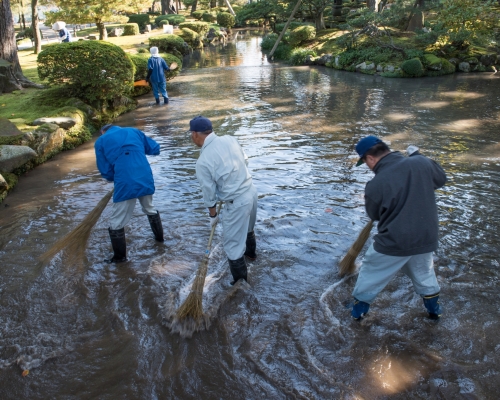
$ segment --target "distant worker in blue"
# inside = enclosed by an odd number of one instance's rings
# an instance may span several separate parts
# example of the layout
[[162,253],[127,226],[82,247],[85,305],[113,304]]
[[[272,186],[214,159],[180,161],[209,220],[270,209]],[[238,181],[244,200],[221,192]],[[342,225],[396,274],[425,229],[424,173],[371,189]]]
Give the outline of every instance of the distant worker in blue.
[[71,42],[71,35],[69,31],[66,27],[63,27],[63,28],[59,30],[59,36],[62,42]]
[[152,87],[153,93],[156,100],[156,104],[160,104],[160,100],[159,98],[160,92],[163,97],[164,105],[169,103],[168,95],[166,89],[166,81],[165,72],[169,71],[170,69],[168,65],[164,59],[159,55],[158,47],[151,47],[150,50],[151,56],[148,60],[148,66],[147,64],[148,71],[146,81],[150,83]]
[[110,221],[109,233],[114,254],[111,258],[104,261],[117,263],[127,261],[126,254],[125,225],[131,220],[137,199],[141,204],[143,213],[147,215],[152,231],[157,241],[164,242],[163,229],[159,212],[153,207],[153,196],[155,189],[152,171],[146,155],[159,155],[160,147],[156,141],[148,137],[140,130],[128,127],[124,128],[109,124],[102,127],[100,131],[100,136],[95,143],[96,163],[102,177],[114,183],[113,206],[113,211]]

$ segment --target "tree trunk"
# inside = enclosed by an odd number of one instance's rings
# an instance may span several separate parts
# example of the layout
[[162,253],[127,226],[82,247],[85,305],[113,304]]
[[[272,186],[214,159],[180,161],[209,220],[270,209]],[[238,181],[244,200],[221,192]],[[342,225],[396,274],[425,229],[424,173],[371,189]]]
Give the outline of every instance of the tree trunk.
[[191,14],[196,11],[198,2],[198,0],[194,0],[191,7]]
[[105,27],[104,22],[100,21],[96,21],[96,27],[98,28],[99,36],[99,40],[107,40],[108,37],[106,28]]
[[31,4],[32,14],[32,28],[34,44],[34,54],[38,54],[41,50],[41,46],[42,40],[40,31],[39,26],[39,19],[37,7],[38,7],[38,0],[32,0]]
[[316,31],[318,32],[325,29],[325,25],[323,11],[322,11],[316,15],[315,16],[315,23]]

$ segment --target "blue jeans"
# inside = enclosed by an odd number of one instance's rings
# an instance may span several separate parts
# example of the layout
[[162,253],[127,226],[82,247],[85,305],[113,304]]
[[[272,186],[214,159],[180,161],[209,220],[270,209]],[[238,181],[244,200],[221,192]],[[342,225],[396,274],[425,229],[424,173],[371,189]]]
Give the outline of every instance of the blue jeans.
[[159,94],[161,93],[162,96],[168,98],[168,95],[166,89],[166,81],[158,82],[152,82],[151,80],[151,84],[154,96],[157,99],[159,99]]
[[370,304],[378,294],[401,269],[412,281],[416,293],[423,297],[441,292],[437,281],[433,266],[432,252],[417,255],[400,257],[381,254],[375,251],[372,244],[366,252],[352,296],[363,302]]

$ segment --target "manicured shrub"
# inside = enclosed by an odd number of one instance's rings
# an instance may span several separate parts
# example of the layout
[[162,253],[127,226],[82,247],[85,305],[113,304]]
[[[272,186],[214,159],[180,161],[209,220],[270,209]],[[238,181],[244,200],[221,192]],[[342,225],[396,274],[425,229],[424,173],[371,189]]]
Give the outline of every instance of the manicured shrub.
[[[299,22],[293,22],[293,21],[288,25],[288,29],[286,30],[293,30],[301,26],[307,26],[310,24]],[[276,23],[275,26],[274,32],[279,34],[280,33],[281,33],[286,23]]]
[[273,55],[275,59],[282,60],[289,60],[291,56],[293,51],[292,47],[287,44],[283,42],[280,42],[275,51]]
[[196,11],[195,11],[190,15],[194,18],[198,20],[201,20],[202,17],[205,12],[204,10],[198,10]]
[[222,12],[217,15],[217,24],[223,27],[230,29],[234,26],[235,26],[235,17],[231,14],[227,12]]
[[278,37],[278,34],[274,33],[271,33],[264,36],[261,42],[261,49],[264,50],[271,50],[275,43]]
[[193,48],[196,49],[203,47],[203,44],[201,40],[200,35],[196,32],[188,28],[182,28],[180,34],[179,32],[179,36],[183,38],[185,42]]
[[183,38],[177,35],[171,34],[159,35],[161,36],[152,37],[149,39],[149,43],[150,47],[154,46],[158,47],[161,53],[169,53],[179,57],[189,54],[190,50],[189,45],[185,42]]
[[129,16],[129,17],[128,23],[136,23],[138,26],[140,31],[144,31],[146,27],[146,25],[150,23],[150,16],[147,14],[134,14]]
[[202,16],[202,20],[205,22],[212,23],[216,21],[216,16],[208,12],[205,12]]
[[137,35],[140,33],[138,24],[136,23],[128,23],[124,25],[123,24],[124,33],[123,31],[123,36],[130,36]]
[[134,73],[134,66],[126,54],[120,47],[110,43],[101,41],[76,41],[48,46],[38,54],[38,74],[41,80],[47,79],[50,85],[63,85],[70,96],[77,97],[90,104],[102,108],[107,106],[107,104],[122,96],[126,96],[131,91]]
[[156,18],[155,19],[155,25],[159,26],[157,27],[161,27],[164,25],[170,25],[170,24],[167,18],[166,19],[167,15],[162,15]]
[[302,43],[309,40],[316,38],[316,31],[315,27],[311,26],[299,26],[291,31],[290,36],[287,42],[293,47],[298,47]]
[[185,21],[185,16],[181,15],[173,14],[169,14],[167,15],[162,15],[155,18],[155,23],[157,26],[161,26],[167,23],[163,22],[166,21],[171,25],[177,25]]
[[201,22],[195,21],[197,22],[184,22],[178,25],[180,29],[184,28],[188,28],[198,33],[202,36],[204,36],[208,31],[210,27],[209,23],[199,21]]
[[149,53],[148,49],[144,48],[139,48],[137,51],[137,53]]
[[425,71],[422,63],[419,58],[415,58],[408,60],[404,61],[401,65],[402,70],[409,76],[412,77],[418,77],[423,76]]
[[311,56],[316,57],[316,53],[314,50],[308,49],[297,49],[292,51],[291,57],[289,58],[288,62],[293,65],[304,65],[304,64],[306,60],[307,56]]

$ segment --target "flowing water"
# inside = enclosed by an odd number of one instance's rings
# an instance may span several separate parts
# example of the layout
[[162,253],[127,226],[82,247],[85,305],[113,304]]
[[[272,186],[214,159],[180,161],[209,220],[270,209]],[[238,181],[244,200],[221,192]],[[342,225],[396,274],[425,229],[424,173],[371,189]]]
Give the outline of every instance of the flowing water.
[[[497,189],[500,181],[500,76],[489,74],[459,74],[439,78],[389,79],[316,67],[294,67],[268,62],[259,49],[259,35],[241,30],[236,41],[192,55],[181,74],[167,85],[171,101],[168,106],[154,106],[152,94],[140,98],[138,109],[117,119],[116,124],[140,128],[161,144],[161,155],[150,158],[156,185],[154,200],[162,218],[166,236],[165,244],[154,243],[147,219],[138,208],[126,229],[129,262],[117,265],[102,262],[111,250],[107,229],[111,208],[108,204],[91,235],[83,272],[66,263],[60,254],[47,265],[39,265],[37,258],[86,216],[111,187],[96,171],[92,142],[61,154],[22,177],[17,187],[0,206],[0,399],[497,399],[500,388],[500,351],[498,293],[500,241],[497,234],[500,212]],[[424,154],[442,163],[450,182],[437,192],[440,220],[440,247],[435,256],[435,267],[442,290],[443,319],[437,323],[426,319],[423,305],[406,276],[398,275],[374,301],[368,318],[360,323],[351,319],[348,306],[356,276],[339,279],[337,265],[367,221],[363,203],[364,186],[373,176],[366,166],[355,168],[354,144],[366,134],[380,135],[396,151],[416,143]],[[230,275],[221,243],[221,226],[216,229],[204,292],[205,328],[195,332],[172,333],[169,317],[188,293],[206,246],[211,228],[194,173],[198,150],[189,140],[188,121],[199,113],[212,119],[216,133],[236,136],[249,157],[249,167],[260,196],[256,229],[259,259],[249,264],[249,284],[229,285]]]

